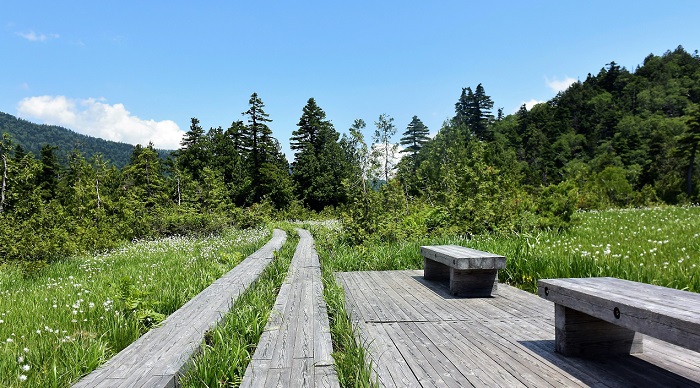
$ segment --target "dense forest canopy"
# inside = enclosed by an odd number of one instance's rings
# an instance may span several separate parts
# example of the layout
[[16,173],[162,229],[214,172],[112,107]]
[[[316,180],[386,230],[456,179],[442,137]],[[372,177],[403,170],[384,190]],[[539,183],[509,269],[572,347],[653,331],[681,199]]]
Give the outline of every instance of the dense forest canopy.
[[[105,140],[77,133],[69,129],[57,126],[36,124],[15,117],[9,114],[0,112],[0,134],[6,133],[11,135],[14,145],[20,147],[26,152],[31,152],[35,155],[38,155],[42,146],[47,145],[57,147],[56,152],[58,158],[65,163],[70,152],[77,149],[89,158],[98,153],[102,154],[103,159],[111,162],[120,169],[129,162],[130,156],[134,149],[134,145],[118,142]],[[165,150],[157,150],[162,157],[167,157],[169,151]]]
[[[679,47],[660,56],[650,55],[632,72],[612,61],[550,100],[507,116],[497,109],[483,84],[463,87],[456,99],[454,117],[446,120],[433,139],[419,117],[414,116],[406,128],[396,128],[393,117],[383,114],[375,121],[370,143],[364,135],[368,124],[358,118],[342,137],[313,97],[306,102],[290,142],[295,158],[288,162],[268,123],[272,122],[259,95],[252,93],[246,110],[226,127],[203,129],[195,117],[178,150],[164,158],[151,145],[131,147],[124,162],[109,152],[117,148],[111,143],[89,143],[84,138],[76,148],[74,139],[52,127],[36,125],[1,114],[3,137],[0,146],[2,177],[0,204],[0,254],[3,260],[49,261],[74,252],[108,248],[128,239],[186,233],[211,233],[228,224],[251,225],[270,217],[309,218],[321,211],[343,219],[348,242],[357,243],[370,239],[395,240],[413,235],[524,231],[540,228],[567,228],[575,210],[697,202],[700,134],[700,57]],[[400,132],[403,157],[396,167],[395,133]]]

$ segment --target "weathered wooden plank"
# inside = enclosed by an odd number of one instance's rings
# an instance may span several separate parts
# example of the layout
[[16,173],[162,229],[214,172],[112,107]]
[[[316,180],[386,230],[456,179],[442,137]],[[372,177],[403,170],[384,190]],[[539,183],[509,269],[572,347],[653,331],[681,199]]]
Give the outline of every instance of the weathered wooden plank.
[[163,386],[171,384],[193,354],[199,349],[206,331],[218,322],[237,297],[254,282],[273,256],[273,252],[281,247],[286,239],[286,234],[280,230],[274,230],[272,238],[261,248],[189,301],[163,321],[160,326],[149,331],[102,366],[76,383],[76,387],[88,387],[104,385],[111,386]]
[[389,338],[402,356],[403,360],[408,366],[420,385],[429,384],[434,380],[430,375],[434,376],[437,374],[431,365],[422,361],[416,345],[411,339],[407,338],[397,322],[390,322],[382,325],[387,333]]
[[[393,322],[359,321],[360,339],[368,349],[374,374],[382,386],[436,386],[442,384],[453,386],[598,386],[603,387],[650,386],[697,386],[700,381],[700,355],[657,340],[642,355],[591,359],[565,357],[554,351],[554,303],[504,285],[493,298],[473,299],[453,298],[445,291],[446,287],[422,280],[419,271],[387,271],[369,273],[343,274],[343,287],[351,287],[356,284],[357,277],[366,277],[365,282],[374,282],[377,287],[347,290],[346,295],[350,305],[365,297],[386,306],[377,305],[379,309],[396,309],[409,304],[417,311],[426,311],[431,319],[416,321],[409,319]],[[362,295],[370,291],[372,296]],[[449,316],[451,320],[440,320]]]
[[477,269],[503,269],[506,265],[506,258],[502,256],[469,248],[453,245],[447,245],[445,246],[420,246],[420,252],[423,257],[430,259],[460,270]]
[[311,235],[306,231],[298,229],[300,238],[287,275],[263,334],[252,359],[265,361],[247,367],[242,386],[260,386],[264,380],[264,386],[298,387],[314,387],[317,383],[326,386],[338,386],[338,380],[333,367],[332,346],[326,306],[323,295],[320,266]]
[[[590,278],[585,280],[575,279],[545,279],[538,282],[538,292],[540,296],[554,303],[564,306],[605,321],[644,334],[696,351],[700,351],[700,313],[690,312],[695,310],[700,312],[700,294],[676,290],[668,290],[661,287],[611,278]],[[657,291],[686,303],[683,309],[673,306],[669,306],[665,299],[653,296]],[[594,287],[599,281],[601,285],[600,289]],[[634,288],[633,292],[625,288]],[[620,294],[614,290],[619,288]]]

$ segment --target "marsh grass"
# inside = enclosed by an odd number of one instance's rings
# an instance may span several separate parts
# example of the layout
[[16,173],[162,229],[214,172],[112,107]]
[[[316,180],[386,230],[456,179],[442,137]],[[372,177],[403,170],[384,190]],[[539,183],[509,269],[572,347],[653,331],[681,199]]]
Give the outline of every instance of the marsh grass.
[[174,311],[262,245],[270,235],[267,229],[240,231],[229,230],[220,236],[200,239],[177,237],[154,241],[138,241],[108,253],[79,257],[51,264],[29,276],[20,266],[6,265],[0,267],[0,386],[65,387],[91,371],[132,342],[161,319]]
[[347,313],[343,288],[337,282],[333,272],[352,270],[347,268],[350,264],[349,259],[344,253],[348,252],[347,246],[337,245],[339,237],[339,225],[332,223],[305,225],[314,235],[321,265],[324,290],[324,298],[326,302],[334,351],[333,356],[338,379],[341,387],[375,387],[379,385],[371,378],[371,366],[365,344],[361,344],[357,327],[352,324]]
[[207,333],[201,352],[192,359],[180,381],[181,387],[228,387],[241,385],[242,379],[264,329],[282,284],[286,276],[299,239],[292,227],[287,224],[276,225],[286,230],[288,238],[284,245],[276,255],[274,260],[263,272],[255,283],[237,299],[230,311],[214,329]]
[[423,269],[423,259],[418,252],[421,245],[456,244],[507,256],[507,268],[499,272],[500,281],[535,293],[538,278],[609,276],[692,291],[700,293],[700,277],[697,272],[700,261],[700,206],[613,210],[577,213],[575,226],[566,232],[549,231],[532,234],[503,235],[487,234],[468,237],[450,236],[383,244],[376,243],[354,246],[344,245],[339,237],[339,227],[312,226],[323,268],[325,292],[331,323],[337,369],[342,386],[368,386],[372,384],[365,345],[358,342],[356,330],[347,317],[342,288],[336,282],[332,272],[346,271]]

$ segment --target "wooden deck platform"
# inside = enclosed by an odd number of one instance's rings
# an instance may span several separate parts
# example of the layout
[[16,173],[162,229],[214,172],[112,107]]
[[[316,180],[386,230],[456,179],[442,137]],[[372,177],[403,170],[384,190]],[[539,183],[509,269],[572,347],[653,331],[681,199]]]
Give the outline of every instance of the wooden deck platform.
[[291,263],[287,277],[282,285],[274,306],[252,359],[246,370],[241,387],[339,387],[332,356],[332,345],[327,310],[323,294],[320,265],[311,234],[307,230],[296,229],[300,236],[300,240]]
[[345,289],[347,306],[353,321],[358,325],[363,343],[368,347],[375,376],[381,386],[418,387],[520,387],[594,386],[599,387],[643,387],[700,386],[700,354],[648,337],[644,339],[644,353],[640,354],[590,359],[564,357],[554,351],[554,304],[537,296],[502,284],[492,298],[459,298],[450,295],[446,285],[423,280],[423,271],[339,272],[336,277]]
[[200,348],[206,332],[216,324],[229,310],[236,298],[254,282],[273,258],[274,251],[279,250],[286,239],[285,231],[275,229],[271,240],[264,246],[216,281],[164,320],[160,326],[151,330],[124,349],[102,366],[79,381],[74,387],[176,387],[178,376],[193,353]]

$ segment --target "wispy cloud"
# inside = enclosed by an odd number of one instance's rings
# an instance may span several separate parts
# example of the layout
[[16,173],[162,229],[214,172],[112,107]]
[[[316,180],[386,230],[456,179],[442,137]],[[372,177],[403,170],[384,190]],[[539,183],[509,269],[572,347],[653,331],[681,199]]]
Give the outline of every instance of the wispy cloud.
[[34,42],[44,42],[50,39],[58,39],[60,36],[57,34],[49,34],[37,33],[31,30],[27,32],[16,32],[16,36],[17,35],[29,41]]
[[557,79],[553,79],[545,78],[546,84],[554,93],[558,93],[567,89],[571,85],[578,81],[575,79],[570,77],[566,77],[561,80]]
[[121,104],[108,104],[102,99],[73,99],[62,96],[37,96],[23,99],[18,105],[18,115],[26,119],[29,118],[41,120],[44,124],[60,125],[80,133],[105,139],[133,144],[140,144],[145,145],[152,141],[157,148],[168,149],[177,149],[184,133],[175,122],[168,120],[159,121],[151,120],[145,120],[133,115]]

